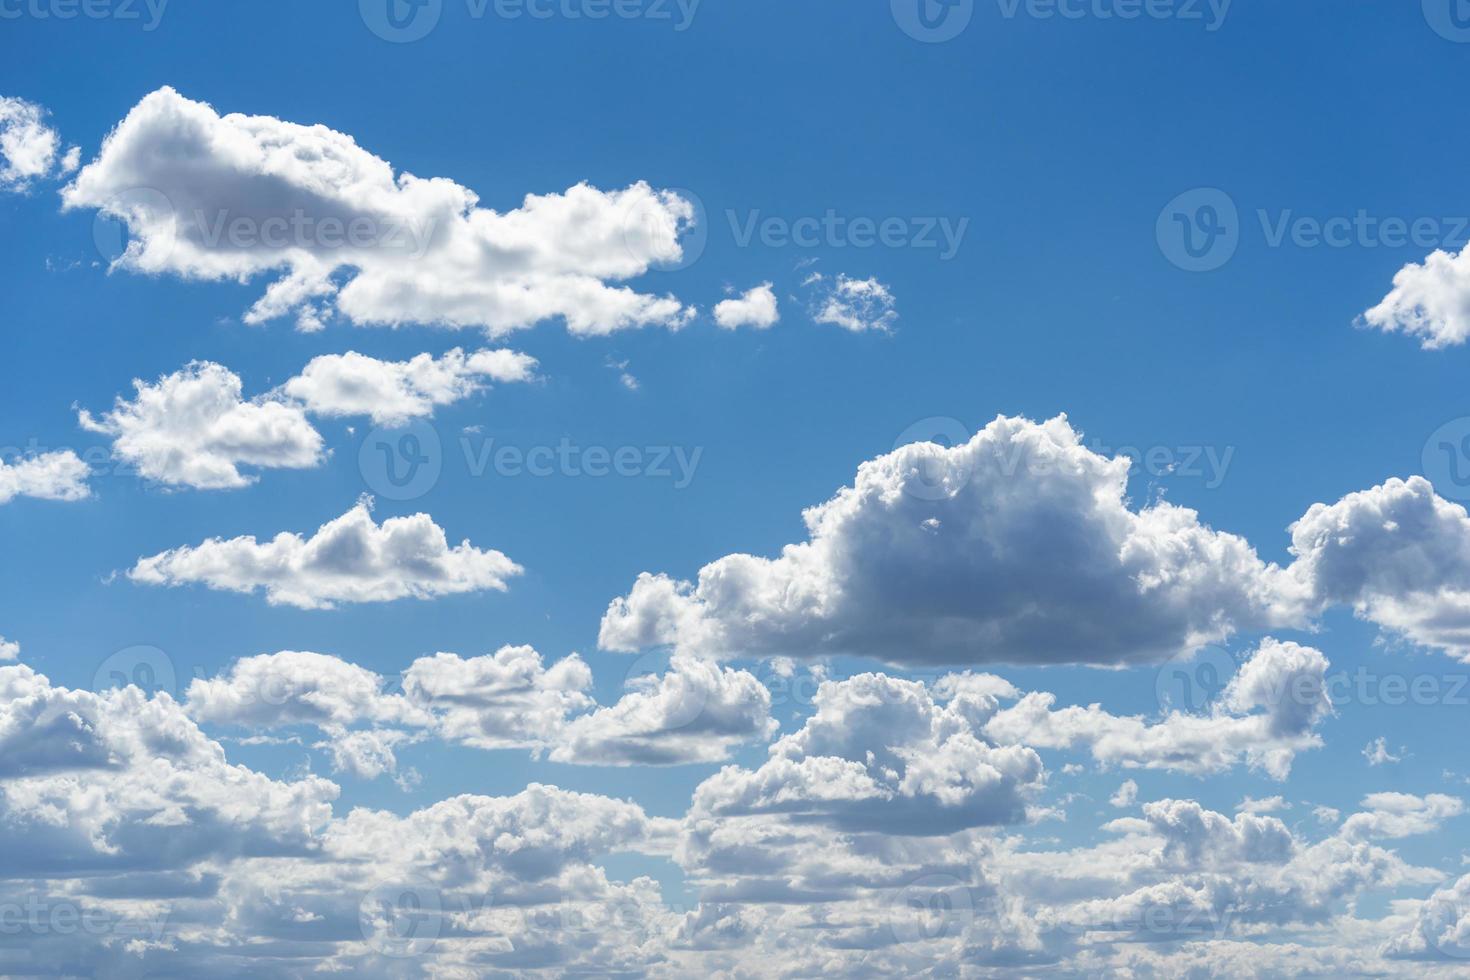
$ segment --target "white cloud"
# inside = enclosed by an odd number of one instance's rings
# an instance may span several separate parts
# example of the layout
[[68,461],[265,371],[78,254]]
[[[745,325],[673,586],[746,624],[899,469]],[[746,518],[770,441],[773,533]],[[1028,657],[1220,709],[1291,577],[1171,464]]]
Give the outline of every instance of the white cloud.
[[141,476],[169,485],[208,489],[240,488],[255,482],[256,477],[239,471],[241,466],[260,468],[313,468],[323,460],[323,441],[300,407],[265,398],[243,401],[241,379],[223,366],[208,362],[192,362],[180,371],[160,378],[155,384],[134,380],[135,400],[117,399],[112,410],[97,418],[84,409],[78,413],[82,428],[113,437],[113,455],[135,467]]
[[864,674],[842,681],[823,682],[814,699],[814,712],[799,731],[778,740],[770,749],[770,759],[754,771],[728,765],[695,790],[693,813],[723,816],[774,814],[799,822],[818,822],[848,830],[875,830],[904,835],[948,834],[968,827],[1019,822],[1025,817],[1027,805],[1043,784],[1044,772],[1040,757],[1028,746],[999,746],[982,735],[984,725],[997,709],[996,697],[960,685],[928,690],[923,684],[878,674]]
[[1350,494],[1333,504],[1315,504],[1291,527],[1292,552],[1298,557],[1290,572],[1308,588],[1318,609],[1339,603],[1351,605],[1356,614],[1414,642],[1443,650],[1470,663],[1470,517],[1463,506],[1438,498],[1427,480],[1418,476],[1405,480],[1393,479],[1369,490]]
[[353,352],[315,357],[298,376],[281,385],[280,393],[301,403],[305,410],[320,416],[369,416],[377,424],[390,424],[431,416],[436,407],[451,404],[483,389],[486,380],[503,383],[529,381],[535,377],[536,359],[511,350],[481,350],[467,355],[458,347],[437,358],[425,353],[403,362],[388,362]]
[[45,123],[46,111],[39,106],[18,98],[0,96],[0,191],[26,191],[33,182],[62,176],[76,168],[80,151],[75,146],[63,154],[59,135]]
[[718,325],[727,329],[736,329],[743,326],[749,326],[758,329],[768,329],[779,321],[778,303],[771,282],[765,282],[752,288],[737,298],[722,300],[713,309],[713,315]]
[[[1189,799],[1161,799],[1104,826],[1100,842],[1071,849],[982,828],[1002,792],[973,746],[997,696],[1015,692],[996,677],[953,675],[933,687],[868,674],[824,687],[815,716],[776,746],[760,770],[728,767],[702,785],[684,819],[652,818],[636,803],[534,783],[510,796],[457,795],[404,812],[334,807],[338,787],[318,776],[282,782],[232,763],[166,693],[148,699],[136,687],[98,694],[58,687],[25,666],[0,667],[0,856],[13,877],[0,903],[89,910],[93,928],[36,937],[6,953],[7,973],[236,975],[287,961],[293,970],[389,979],[409,971],[461,976],[546,970],[712,976],[880,976],[975,972],[1107,975],[1423,975],[1419,961],[1463,956],[1465,887],[1457,881],[1421,899],[1395,899],[1379,918],[1359,918],[1362,895],[1441,886],[1444,873],[1410,865],[1381,842],[1438,832],[1464,809],[1454,797],[1374,794],[1336,830],[1315,841],[1269,814],[1219,814]],[[471,669],[439,657],[399,694],[372,677],[297,653],[243,662],[223,680],[248,686],[284,676],[286,714],[332,724],[422,696],[451,697],[469,675],[485,690],[509,691],[548,669],[511,647]],[[396,769],[395,751],[415,735],[370,728],[322,744],[339,770],[369,776]],[[667,906],[651,878],[612,878],[603,863],[628,852],[673,861],[699,902],[692,910]],[[775,762],[849,761],[889,797],[852,795],[860,781],[801,781]],[[744,785],[744,812],[718,812],[724,790]]]
[[316,745],[332,754],[334,768],[370,777],[396,771],[392,747],[406,739],[433,737],[482,749],[524,749],[549,754],[553,761],[582,765],[669,765],[718,762],[744,744],[769,738],[775,731],[768,690],[753,675],[707,662],[677,658],[665,674],[632,678],[629,692],[613,705],[599,708],[589,694],[593,675],[575,653],[547,667],[534,648],[507,646],[490,655],[468,658],[445,652],[414,660],[397,685],[369,670],[325,654],[288,651],[243,659],[217,679],[194,679],[187,692],[187,710],[198,722],[245,727],[260,731],[300,725],[314,726],[330,736]]
[[139,475],[177,488],[230,489],[252,485],[259,477],[240,468],[314,468],[324,461],[323,438],[307,417],[309,413],[327,417],[366,416],[383,425],[432,416],[434,410],[483,390],[487,381],[523,382],[535,378],[536,359],[510,350],[480,350],[467,355],[457,347],[436,358],[426,352],[403,362],[384,361],[354,352],[316,357],[296,376],[270,392],[245,401],[241,378],[228,369],[212,362],[194,362],[152,384],[134,379],[135,397],[130,401],[117,397],[113,408],[99,418],[79,410],[79,424],[85,429],[113,437],[113,456],[135,467]]
[[19,643],[7,640],[4,636],[0,636],[0,661],[12,661],[18,659],[21,648]]
[[1202,525],[1194,511],[1161,501],[1133,511],[1126,496],[1128,459],[1108,459],[1088,450],[1063,416],[1043,424],[1001,417],[963,444],[948,449],[931,443],[910,444],[860,466],[854,484],[803,514],[810,540],[786,546],[775,560],[735,553],[703,567],[695,585],[644,573],[626,597],[614,600],[603,619],[599,643],[607,650],[630,650],[665,644],[693,654],[812,657],[841,652],[869,655],[892,662],[949,663],[1011,662],[1120,664],[1158,661],[1224,639],[1236,629],[1296,623],[1304,619],[1295,581],[1260,560],[1247,541]]
[[1119,808],[1131,808],[1137,800],[1138,788],[1137,783],[1130,779],[1123,782],[1109,800],[1110,805]]
[[1401,762],[1403,756],[1395,755],[1387,749],[1386,740],[1382,735],[1367,744],[1362,753],[1370,766],[1376,766]]
[[1387,332],[1398,331],[1419,338],[1424,349],[1439,349],[1463,344],[1470,335],[1470,245],[1456,255],[1440,250],[1433,251],[1421,264],[1407,264],[1395,275],[1392,289],[1382,301],[1364,314],[1363,319],[1368,325]]
[[687,657],[674,657],[667,672],[657,677],[645,675],[629,682],[630,691],[614,705],[572,720],[551,754],[551,761],[606,765],[663,765],[723,761],[734,748],[753,741],[768,739],[779,726],[770,716],[771,692],[751,673],[721,667],[710,661]]
[[812,314],[817,323],[836,325],[852,332],[889,331],[897,319],[896,300],[889,287],[874,278],[858,279],[842,274],[830,281],[820,274],[815,273],[807,279],[807,284],[815,287],[818,293],[817,304]]
[[201,583],[212,589],[245,593],[263,590],[269,603],[308,609],[329,609],[336,603],[384,602],[405,598],[424,598],[487,590],[505,591],[508,579],[522,573],[522,568],[499,551],[477,549],[467,541],[450,548],[444,532],[426,513],[386,520],[380,525],[372,521],[370,500],[363,500],[340,517],[322,526],[310,539],[286,531],[263,543],[252,536],[210,539],[196,546],[184,546],[139,560],[127,575],[137,583],[173,586]]
[[17,459],[8,463],[0,458],[0,505],[19,497],[61,501],[76,501],[90,497],[90,490],[86,482],[90,471],[86,463],[72,450],[60,450]]
[[985,726],[985,734],[1000,744],[1021,744],[1054,749],[1086,748],[1103,765],[1205,774],[1223,771],[1243,760],[1278,780],[1287,778],[1295,754],[1322,744],[1314,729],[1332,710],[1324,682],[1329,661],[1317,650],[1267,638],[1240,668],[1207,714],[1193,715],[1172,711],[1153,724],[1138,716],[1116,716],[1097,706],[1055,708],[1056,696],[1048,691],[1026,694],[1016,705],[999,710]]
[[1291,805],[1287,803],[1283,797],[1278,795],[1258,799],[1247,796],[1236,806],[1237,813],[1265,814],[1290,809]]
[[279,275],[244,319],[256,323],[295,313],[300,329],[317,330],[334,313],[358,324],[391,325],[418,323],[481,328],[496,335],[560,317],[574,333],[588,335],[647,325],[682,326],[693,313],[674,297],[643,294],[619,283],[684,256],[679,238],[694,223],[694,205],[676,194],[639,183],[608,193],[582,183],[560,194],[527,195],[520,208],[505,212],[479,207],[476,194],[446,178],[420,179],[359,148],[351,137],[322,126],[301,126],[268,116],[222,115],[165,87],[145,97],[110,134],[98,155],[62,193],[65,208],[96,208],[127,223],[132,239],[115,266],[138,272],[215,280],[246,280],[262,274]]

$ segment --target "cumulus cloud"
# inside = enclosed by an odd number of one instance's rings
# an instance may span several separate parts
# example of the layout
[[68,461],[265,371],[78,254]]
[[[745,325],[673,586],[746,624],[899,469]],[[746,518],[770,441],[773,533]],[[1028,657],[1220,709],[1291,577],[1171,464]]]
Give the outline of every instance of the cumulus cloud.
[[852,332],[889,331],[898,318],[895,298],[890,288],[875,278],[859,279],[840,274],[832,280],[819,273],[813,273],[805,282],[817,290],[817,298],[812,317],[819,323],[835,325]]
[[477,549],[467,540],[451,548],[442,529],[425,513],[373,522],[370,499],[364,499],[342,516],[325,524],[309,538],[286,531],[263,543],[252,536],[209,539],[196,546],[183,546],[139,560],[127,575],[136,583],[170,586],[201,584],[216,590],[249,593],[263,591],[270,604],[325,610],[339,603],[385,602],[405,598],[425,598],[488,590],[506,591],[508,579],[522,573],[522,568],[499,551]]
[[6,504],[19,496],[58,501],[77,501],[91,496],[87,481],[90,467],[72,450],[61,450],[23,457],[7,462],[0,458],[0,504]]
[[844,681],[824,681],[815,696],[814,711],[799,731],[778,740],[770,749],[770,758],[755,771],[729,765],[699,786],[695,793],[693,812],[723,815],[779,814],[797,822],[818,822],[845,829],[919,835],[944,834],[971,827],[1022,821],[1029,801],[1044,783],[1044,770],[1039,756],[1030,747],[998,745],[983,736],[983,727],[999,706],[995,696],[961,683],[930,690],[923,684],[878,674],[863,674]]
[[300,375],[284,383],[279,392],[301,404],[309,412],[326,417],[369,416],[377,424],[392,424],[432,415],[436,407],[451,404],[483,389],[487,381],[504,383],[529,381],[535,377],[536,359],[511,350],[480,350],[467,355],[458,347],[437,358],[425,353],[403,362],[388,362],[353,352],[316,357],[305,366]]
[[771,282],[765,282],[752,288],[737,298],[723,300],[714,307],[713,314],[717,324],[725,329],[736,329],[743,326],[749,326],[758,329],[768,329],[779,321],[778,303]]
[[770,716],[770,692],[755,675],[691,657],[674,657],[668,671],[659,676],[644,675],[629,682],[632,690],[615,704],[573,720],[551,754],[552,761],[608,765],[662,765],[723,761],[738,745],[769,738],[779,726]]
[[1394,277],[1392,290],[1375,306],[1364,313],[1363,320],[1370,326],[1388,332],[1398,331],[1419,339],[1424,349],[1439,349],[1463,344],[1470,335],[1470,245],[1454,256],[1443,250],[1435,250],[1420,264],[1411,263],[1403,267]]
[[1172,710],[1155,724],[1137,716],[1116,716],[1099,706],[1055,708],[1056,696],[1049,692],[1033,692],[1022,697],[1016,705],[999,710],[985,727],[986,735],[1002,744],[1021,744],[1054,749],[1086,748],[1103,765],[1205,774],[1223,771],[1242,760],[1279,780],[1287,777],[1296,753],[1322,744],[1314,729],[1332,710],[1325,684],[1328,661],[1318,650],[1268,638],[1238,669],[1208,713],[1195,715]]
[[1290,570],[1309,590],[1318,609],[1335,604],[1349,604],[1357,615],[1417,644],[1441,649],[1470,663],[1470,517],[1464,507],[1437,497],[1428,481],[1418,476],[1405,480],[1393,479],[1371,489],[1350,494],[1333,504],[1315,504],[1291,528],[1293,554],[1298,558]]
[[80,151],[75,146],[63,153],[60,136],[45,121],[47,113],[42,107],[19,98],[0,96],[0,191],[25,191],[36,181],[60,177],[76,169]]
[[695,584],[644,573],[627,596],[614,600],[601,622],[600,643],[607,650],[630,650],[666,644],[684,652],[732,656],[865,654],[892,662],[941,663],[1019,662],[1121,664],[1159,661],[1223,639],[1237,629],[1301,620],[1296,582],[1262,561],[1244,539],[1208,528],[1193,511],[1161,501],[1134,511],[1126,496],[1129,460],[1105,458],[1087,449],[1063,416],[1044,423],[1001,417],[963,444],[948,448],[929,443],[910,444],[862,465],[853,484],[803,514],[809,540],[787,546],[773,559],[735,553],[703,567]]
[[1459,878],[1446,888],[1442,888],[1418,905],[1411,925],[1385,942],[1381,951],[1385,957],[1396,960],[1464,962],[1470,959],[1470,874]]
[[20,644],[8,640],[4,637],[0,635],[0,661],[10,660],[11,661],[18,659],[20,652]]
[[1137,800],[1138,788],[1137,783],[1130,779],[1124,781],[1109,799],[1110,805],[1119,808],[1128,808],[1133,806]]
[[140,475],[167,485],[209,489],[239,488],[254,483],[257,477],[241,472],[240,468],[312,468],[323,460],[323,441],[300,407],[268,399],[242,400],[242,379],[222,366],[211,362],[194,362],[152,384],[135,379],[135,397],[131,402],[118,397],[112,410],[99,418],[82,409],[78,415],[83,429],[112,437],[114,456],[134,466]]
[[506,646],[492,654],[468,658],[444,652],[416,659],[398,678],[390,679],[335,657],[311,652],[283,652],[246,658],[215,679],[194,679],[187,692],[187,709],[197,721],[266,731],[300,725],[317,727],[329,736],[316,746],[330,752],[335,769],[370,778],[397,771],[393,746],[431,737],[480,749],[521,749],[550,754],[552,761],[583,765],[674,765],[723,761],[740,745],[770,738],[778,725],[769,715],[770,693],[755,676],[707,662],[677,659],[663,675],[632,678],[629,692],[611,706],[599,707],[590,695],[593,674],[576,653],[548,666],[534,647]]
[[267,116],[225,115],[164,87],[143,98],[111,133],[99,153],[62,192],[65,208],[94,208],[127,223],[131,241],[114,266],[136,272],[212,280],[247,280],[264,274],[276,276],[245,319],[255,323],[295,314],[299,329],[317,330],[334,314],[360,325],[435,324],[450,327],[478,327],[497,335],[559,317],[574,334],[593,335],[644,325],[682,326],[693,314],[676,297],[640,293],[620,283],[683,257],[680,237],[694,223],[694,204],[672,192],[655,190],[643,181],[609,193],[581,183],[560,194],[528,195],[519,208],[504,212],[480,207],[475,193],[445,177],[424,179],[395,170],[344,134],[322,126],[302,126]]
[[1374,766],[1402,762],[1402,756],[1393,754],[1387,747],[1386,740],[1382,735],[1368,743],[1363,750],[1363,754],[1369,765]]
[[[704,784],[683,819],[652,817],[634,802],[533,783],[511,796],[457,795],[398,813],[361,806],[339,812],[336,785],[317,776],[282,782],[235,764],[166,693],[148,697],[133,687],[96,694],[59,687],[25,666],[0,667],[0,853],[14,877],[0,898],[21,908],[87,910],[93,927],[58,937],[41,932],[5,953],[6,972],[79,975],[260,973],[263,958],[304,970],[388,979],[410,971],[464,976],[544,970],[692,975],[918,975],[925,971],[1172,975],[1320,973],[1413,976],[1419,960],[1459,957],[1464,886],[1406,862],[1383,842],[1437,832],[1463,809],[1454,797],[1374,794],[1336,830],[1314,841],[1269,814],[1219,814],[1190,799],[1161,799],[1104,826],[1101,841],[1071,849],[985,829],[998,788],[971,743],[1009,685],[987,675],[955,675],[925,686],[871,675],[825,685],[814,717],[772,749],[771,759],[851,761],[893,794],[887,801],[853,796],[861,780],[805,782],[769,768],[740,798],[752,806],[718,813],[722,790],[755,774],[732,766]],[[498,691],[550,670],[510,647],[471,669],[437,658],[416,684],[387,688],[369,674],[295,653],[243,661],[224,680],[237,687],[268,687],[291,718],[330,725],[351,717],[398,718],[415,698],[449,696],[468,677]],[[390,767],[403,730],[372,728],[326,746],[339,770],[367,775]],[[609,875],[607,859],[631,853],[674,862],[699,900],[693,908],[670,908],[652,879]],[[1358,918],[1358,898],[1373,891],[1440,887],[1425,900],[1402,900],[1378,919]],[[240,700],[206,683],[191,688],[191,711],[233,712]],[[923,818],[919,828],[896,826],[902,809]]]
[[458,347],[436,358],[426,352],[403,362],[384,361],[354,352],[316,357],[297,375],[276,389],[248,400],[242,398],[243,383],[237,374],[214,362],[194,362],[154,383],[134,379],[134,399],[117,398],[113,408],[99,417],[80,409],[79,422],[83,429],[112,437],[114,456],[132,466],[142,476],[176,488],[229,489],[252,485],[259,477],[240,468],[313,468],[324,460],[323,438],[308,419],[308,413],[326,417],[365,416],[382,425],[431,416],[436,409],[483,390],[487,382],[529,381],[535,376],[536,360],[511,350],[480,350],[467,355]]

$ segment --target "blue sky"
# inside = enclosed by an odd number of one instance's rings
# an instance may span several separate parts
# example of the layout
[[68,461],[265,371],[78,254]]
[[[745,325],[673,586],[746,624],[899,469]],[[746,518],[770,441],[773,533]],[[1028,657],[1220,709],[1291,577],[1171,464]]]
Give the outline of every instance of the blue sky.
[[[593,19],[573,0],[516,19],[449,0],[424,38],[397,44],[373,33],[374,4],[165,5],[159,15],[60,18],[55,0],[0,5],[0,94],[42,108],[59,141],[54,165],[0,190],[0,260],[9,356],[0,361],[6,462],[72,450],[92,464],[85,500],[22,493],[0,506],[0,632],[56,689],[105,690],[97,674],[117,651],[148,646],[176,676],[170,695],[186,703],[190,680],[227,677],[241,658],[310,650],[394,679],[419,657],[532,645],[548,664],[576,652],[591,670],[590,699],[616,704],[630,671],[664,673],[670,654],[702,656],[770,684],[790,656],[809,687],[872,670],[928,682],[965,668],[1119,716],[1162,717],[1169,651],[1099,657],[995,653],[980,626],[927,663],[922,636],[884,656],[843,647],[839,622],[787,624],[800,649],[778,649],[712,595],[680,599],[729,645],[687,632],[648,643],[609,643],[604,613],[645,571],[687,581],[727,554],[773,557],[808,537],[801,513],[853,484],[859,465],[936,434],[966,442],[1000,415],[1043,422],[1063,413],[1097,461],[1136,451],[1125,509],[1135,514],[1161,500],[1197,511],[1200,524],[1241,537],[1265,565],[1292,566],[1290,526],[1311,508],[1421,474],[1434,484],[1438,526],[1398,521],[1384,553],[1352,551],[1365,566],[1409,569],[1375,593],[1313,578],[1295,611],[1247,615],[1221,600],[1231,627],[1177,652],[1187,667],[1245,659],[1269,636],[1321,651],[1328,676],[1416,679],[1443,693],[1403,706],[1348,694],[1311,726],[1285,777],[1244,757],[1193,772],[1037,746],[1049,776],[1028,789],[1026,819],[975,823],[967,835],[1016,834],[1038,850],[1098,847],[1137,809],[1107,802],[1127,778],[1139,801],[1190,800],[1233,819],[1242,799],[1275,797],[1298,850],[1335,832],[1312,808],[1381,814],[1411,798],[1435,811],[1436,834],[1386,837],[1404,867],[1272,937],[1316,951],[1367,934],[1379,969],[1403,968],[1381,945],[1416,930],[1417,904],[1461,875],[1458,803],[1469,772],[1453,736],[1468,701],[1464,545],[1428,572],[1408,560],[1462,533],[1464,393],[1464,277],[1416,330],[1410,313],[1370,323],[1402,270],[1470,243],[1470,207],[1460,171],[1470,143],[1452,105],[1470,50],[1435,4],[1160,4],[1169,16],[1120,19],[1121,0],[1051,7],[977,2],[956,38],[926,44],[901,29],[904,3],[628,3],[635,16]],[[644,182],[698,208],[679,260],[600,280],[696,308],[686,322],[580,336],[554,314],[512,328],[447,328],[428,312],[388,329],[337,308],[314,333],[286,318],[243,322],[277,271],[208,278],[174,265],[146,274],[97,244],[141,229],[108,216],[106,200],[127,178],[102,142],[136,107],[139,145],[167,147],[167,129],[145,127],[144,97],[167,85],[191,105],[343,133],[399,173],[452,181],[501,214],[585,182],[602,194]],[[442,474],[421,494],[391,500],[371,464],[377,419],[313,410],[324,455],[306,467],[243,467],[245,485],[221,489],[129,471],[112,434],[78,426],[78,409],[98,414],[197,360],[237,374],[247,401],[284,385],[314,359],[352,351],[391,364],[452,349],[511,348],[537,360],[535,381],[496,380],[424,416]],[[426,513],[454,544],[502,552],[524,568],[506,587],[314,608],[268,603],[260,592],[147,584],[127,574],[141,558],[211,539],[316,532],[369,493],[376,522]],[[313,774],[338,785],[333,820],[360,806],[404,819],[462,793],[513,799],[531,782],[634,803],[650,817],[684,821],[697,789],[727,764],[759,771],[771,742],[754,732],[701,762],[633,767],[551,761],[552,746],[480,749],[438,732],[397,748],[397,780],[341,770],[312,725],[255,725],[290,744],[239,744],[251,726],[209,723],[192,713],[231,761],[285,783]],[[635,451],[635,475],[474,471],[485,441],[522,452],[557,446]],[[712,874],[649,846],[618,846],[599,865],[618,883],[651,874],[669,903],[713,902]],[[819,315],[840,281],[874,284],[892,304],[892,319],[855,331]],[[780,310],[774,326],[721,328],[713,308],[767,282]],[[1198,272],[1181,268],[1178,213],[1197,233],[1223,200],[1226,240]],[[1064,550],[1065,519],[1034,526],[1006,576],[1021,580]],[[893,968],[901,952],[938,971],[947,952],[903,942],[832,963],[852,975]],[[905,576],[854,538],[854,566],[900,589]],[[814,706],[769,703],[781,737],[802,730]],[[1077,971],[1089,964],[1046,942],[1042,962]],[[861,224],[896,228],[891,243],[863,244]],[[799,245],[784,233],[801,222],[826,229]],[[1364,747],[1380,737],[1393,760],[1369,764]],[[227,976],[240,962],[205,958],[198,969]],[[739,969],[714,952],[700,969]],[[78,145],[80,171],[59,161]]]

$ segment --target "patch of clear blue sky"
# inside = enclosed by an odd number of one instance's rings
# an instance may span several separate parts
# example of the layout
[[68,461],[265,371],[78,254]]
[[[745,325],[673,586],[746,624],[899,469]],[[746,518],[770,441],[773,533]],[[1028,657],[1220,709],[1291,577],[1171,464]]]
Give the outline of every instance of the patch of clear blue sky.
[[[695,191],[709,215],[709,245],[695,265],[638,283],[708,307],[729,287],[775,282],[784,321],[766,334],[718,332],[705,318],[676,336],[653,330],[582,341],[547,323],[507,341],[542,360],[546,385],[507,387],[440,412],[447,476],[422,500],[378,503],[380,517],[427,509],[452,537],[502,549],[529,569],[508,593],[310,612],[268,607],[258,598],[105,582],[141,555],[211,536],[312,529],[347,509],[364,488],[345,423],[321,423],[336,454],[322,470],[268,473],[247,491],[159,493],[124,477],[99,480],[96,500],[69,505],[20,500],[0,509],[0,632],[24,643],[25,658],[63,684],[85,685],[110,652],[138,643],[166,649],[182,673],[216,670],[238,656],[285,649],[315,649],[389,672],[437,649],[477,655],[507,643],[532,643],[550,658],[578,650],[592,662],[603,700],[614,698],[630,660],[595,651],[599,615],[645,569],[686,575],[731,550],[768,554],[801,535],[800,509],[825,498],[918,419],[947,415],[977,427],[999,413],[1046,417],[1062,411],[1103,446],[1234,448],[1223,483],[1178,475],[1134,480],[1136,500],[1161,490],[1282,561],[1288,524],[1310,504],[1418,471],[1425,438],[1446,420],[1467,414],[1465,350],[1425,353],[1413,342],[1352,327],[1421,247],[1270,247],[1257,213],[1448,219],[1470,213],[1462,86],[1470,50],[1429,30],[1418,3],[1236,2],[1217,32],[1187,21],[1006,18],[996,2],[977,2],[971,27],[950,43],[921,45],[896,29],[888,4],[809,0],[703,0],[688,31],[657,20],[475,19],[454,0],[425,40],[393,46],[367,31],[353,3],[175,3],[152,33],[120,20],[0,20],[0,92],[41,102],[86,159],[138,98],[164,83],[222,110],[338,128],[403,171],[455,179],[499,210],[583,179],[607,189],[638,180]],[[237,317],[264,288],[104,274],[95,264],[90,214],[59,215],[53,190],[0,198],[2,445],[93,446],[68,406],[104,407],[136,377],[154,378],[198,357],[222,361],[257,392],[292,375],[313,355],[351,348],[387,358],[481,342],[473,331],[246,328]],[[1366,790],[1453,791],[1440,770],[1462,768],[1457,743],[1444,735],[1465,709],[1396,710],[1349,704],[1324,729],[1328,747],[1301,755],[1285,788],[1243,771],[1212,781],[1143,774],[1141,798],[1184,794],[1225,810],[1247,792],[1349,807]],[[426,777],[415,792],[343,778],[344,801],[407,809],[458,792],[512,793],[532,779],[637,798],[653,812],[676,816],[711,766],[640,772],[582,769],[436,746],[403,753]],[[704,455],[687,489],[659,479],[469,478],[456,439],[469,424],[507,445],[699,446]],[[946,262],[933,249],[741,246],[732,227],[759,213],[790,221],[831,210],[844,217],[969,219],[961,249]],[[1186,274],[1161,255],[1154,226],[1166,201],[1196,186],[1225,189],[1241,212],[1239,252],[1217,272]],[[810,322],[799,285],[810,258],[821,272],[876,276],[893,287],[902,317],[893,336],[856,336]],[[1012,680],[1122,712],[1154,710],[1153,671],[998,670]],[[1337,668],[1462,674],[1447,658],[1384,651],[1345,614],[1314,638]],[[1403,765],[1367,770],[1360,747],[1380,733],[1412,753]],[[238,757],[276,772],[301,765],[303,750],[241,750]],[[1054,780],[1095,797],[1100,811],[1122,774]],[[1095,820],[1040,828],[1070,841],[1095,836]],[[1453,861],[1448,848],[1407,843],[1406,858]],[[643,387],[625,391],[607,361],[626,359]]]

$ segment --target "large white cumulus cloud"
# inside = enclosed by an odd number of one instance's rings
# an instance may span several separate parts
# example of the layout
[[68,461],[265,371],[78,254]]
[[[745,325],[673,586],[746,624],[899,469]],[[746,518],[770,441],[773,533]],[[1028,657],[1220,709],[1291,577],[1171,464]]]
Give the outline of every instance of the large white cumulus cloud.
[[602,622],[601,645],[625,651],[660,644],[724,655],[858,653],[898,662],[1078,662],[1108,664],[1158,661],[1227,637],[1235,630],[1300,619],[1281,569],[1265,564],[1242,538],[1208,528],[1192,510],[1160,502],[1133,510],[1126,495],[1128,460],[1104,458],[1083,446],[1076,431],[1061,417],[1039,424],[1016,418],[998,418],[967,443],[947,449],[930,443],[908,445],[860,466],[853,485],[803,514],[810,540],[786,546],[777,559],[735,554],[706,565],[692,585],[660,575],[642,575],[628,595],[613,602]]
[[674,297],[643,294],[618,283],[682,258],[681,235],[695,220],[692,203],[642,182],[608,193],[582,183],[560,194],[528,195],[520,207],[503,213],[479,206],[475,193],[447,178],[421,178],[402,172],[358,146],[351,136],[320,126],[299,125],[267,116],[223,115],[164,87],[143,98],[109,136],[99,154],[63,192],[66,208],[93,208],[126,222],[132,239],[116,265],[136,272],[243,281],[267,273],[278,276],[245,318],[250,323],[295,314],[299,327],[318,330],[333,312],[359,324],[429,323],[502,333],[560,317],[577,334],[598,334],[650,324],[678,327],[693,314]]

